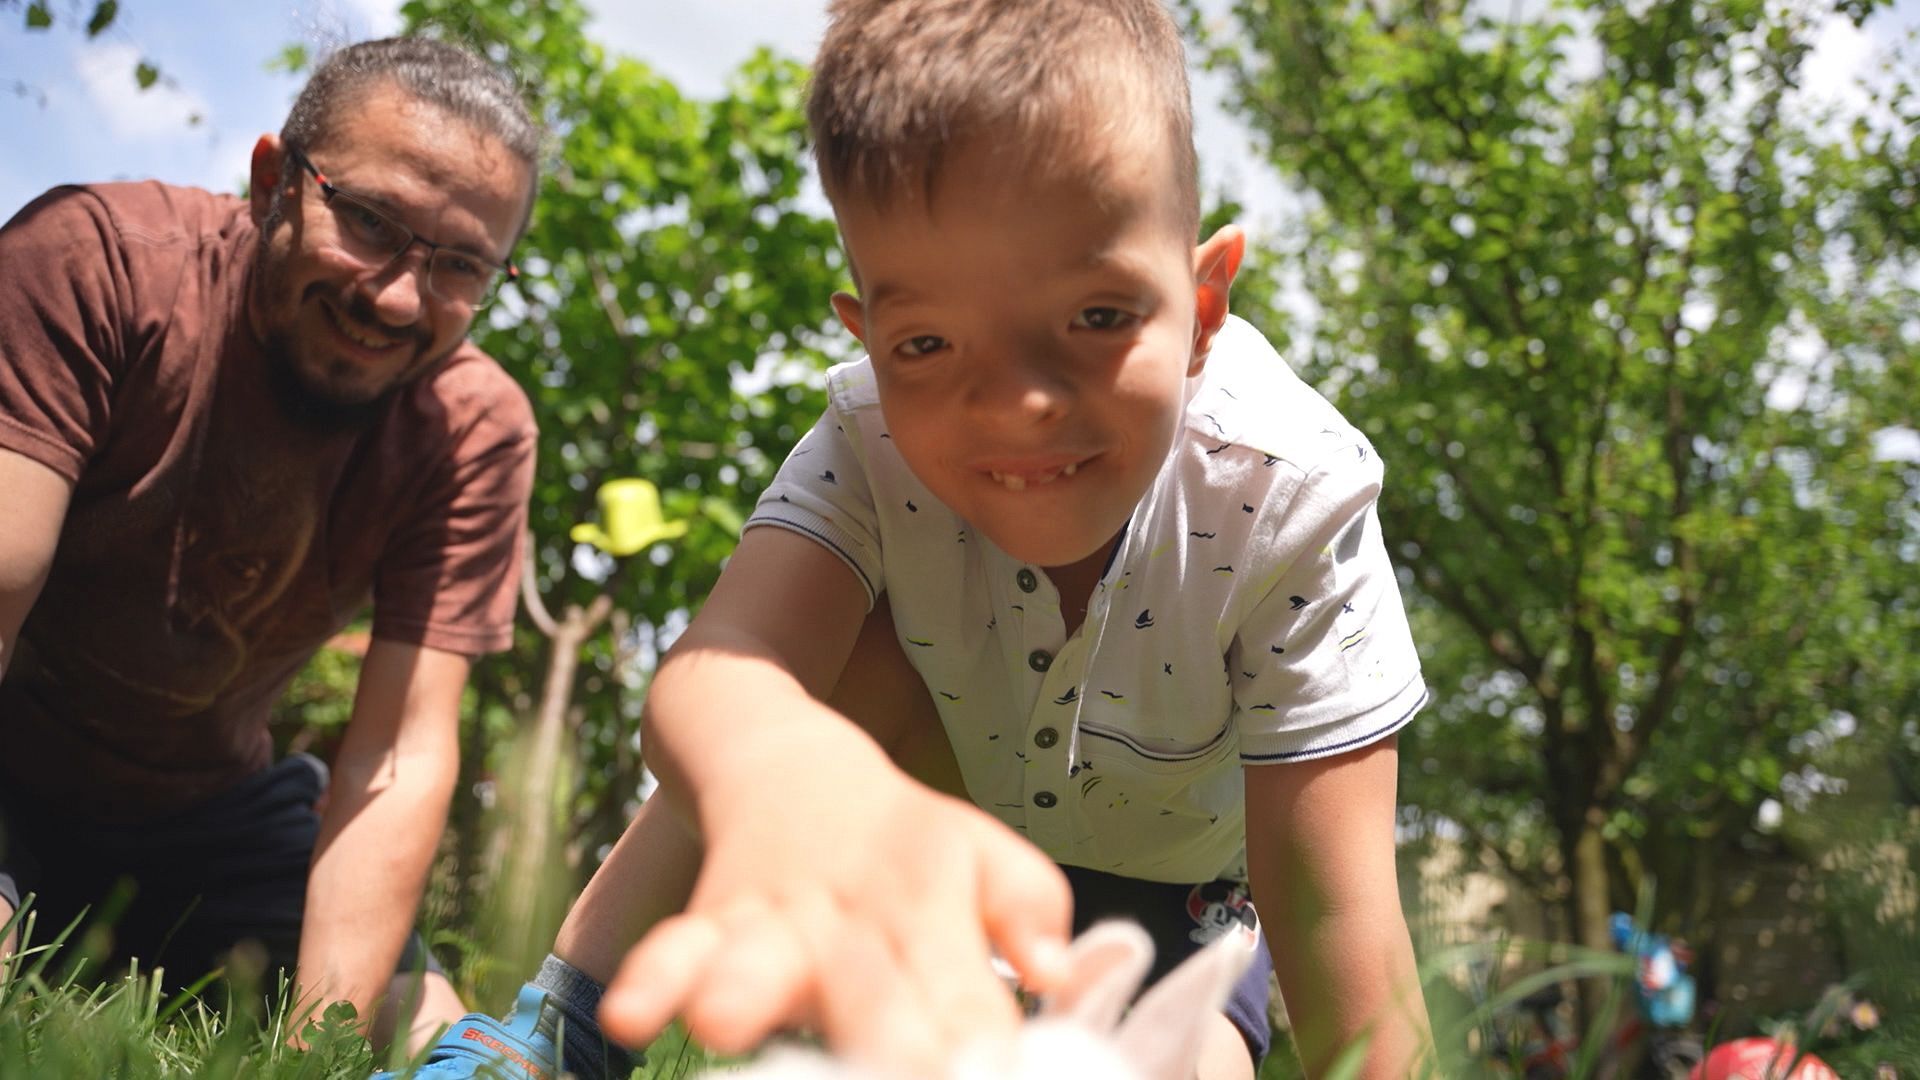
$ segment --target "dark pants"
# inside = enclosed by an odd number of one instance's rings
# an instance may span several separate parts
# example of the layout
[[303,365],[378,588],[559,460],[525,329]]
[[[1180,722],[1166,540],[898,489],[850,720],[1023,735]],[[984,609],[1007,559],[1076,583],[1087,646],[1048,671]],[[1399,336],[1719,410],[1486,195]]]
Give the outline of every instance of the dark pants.
[[1271,1048],[1269,1016],[1271,959],[1244,886],[1228,882],[1182,885],[1141,881],[1077,867],[1063,866],[1074,898],[1074,935],[1104,918],[1130,918],[1143,926],[1154,941],[1155,957],[1146,981],[1149,986],[1222,933],[1250,931],[1260,935],[1253,962],[1234,988],[1222,1009],[1246,1042],[1257,1068]]
[[[92,975],[118,975],[136,957],[142,972],[164,967],[164,986],[175,990],[228,963],[228,953],[241,942],[252,942],[264,962],[262,989],[275,990],[277,969],[292,971],[297,959],[309,865],[320,825],[314,806],[326,788],[326,765],[307,755],[293,755],[180,814],[136,825],[107,825],[64,818],[0,794],[0,896],[18,910],[24,894],[34,893],[35,942],[47,942],[86,910],[87,920],[63,948],[63,957],[83,948],[104,966],[89,967]],[[400,964],[400,971],[439,970],[417,935],[410,938]]]

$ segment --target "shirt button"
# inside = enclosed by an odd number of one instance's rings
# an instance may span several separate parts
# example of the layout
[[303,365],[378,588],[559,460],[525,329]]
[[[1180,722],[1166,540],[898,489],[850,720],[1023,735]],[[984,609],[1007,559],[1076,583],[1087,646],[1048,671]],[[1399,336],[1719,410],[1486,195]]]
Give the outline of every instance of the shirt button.
[[1057,797],[1051,791],[1039,791],[1033,797],[1033,803],[1041,809],[1052,809],[1057,803]]
[[1046,672],[1050,667],[1052,658],[1050,654],[1042,650],[1035,650],[1028,656],[1028,662],[1031,669],[1036,672]]
[[1051,727],[1046,727],[1037,731],[1034,736],[1034,741],[1037,746],[1043,749],[1051,748],[1058,743],[1058,731]]
[[1037,577],[1031,569],[1023,568],[1017,572],[1016,579],[1018,586],[1023,592],[1032,593],[1037,589]]

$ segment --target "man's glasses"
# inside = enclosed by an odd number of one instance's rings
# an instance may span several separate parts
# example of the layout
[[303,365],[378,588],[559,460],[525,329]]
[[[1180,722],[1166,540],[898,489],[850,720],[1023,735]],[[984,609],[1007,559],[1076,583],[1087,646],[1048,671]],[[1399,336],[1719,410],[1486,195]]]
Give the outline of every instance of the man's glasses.
[[417,242],[427,249],[427,289],[442,300],[476,307],[484,304],[501,278],[517,280],[519,269],[510,262],[499,262],[422,238],[361,198],[332,185],[299,149],[289,148],[290,157],[315,178],[327,208],[332,212],[341,251],[372,267],[384,267]]

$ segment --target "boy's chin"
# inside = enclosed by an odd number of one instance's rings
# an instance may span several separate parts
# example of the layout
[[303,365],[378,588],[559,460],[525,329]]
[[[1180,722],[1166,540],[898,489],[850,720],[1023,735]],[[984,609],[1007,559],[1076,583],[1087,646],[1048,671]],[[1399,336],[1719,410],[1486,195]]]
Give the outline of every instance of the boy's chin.
[[1024,563],[1046,569],[1055,569],[1073,566],[1096,556],[1104,556],[1118,531],[1118,527],[1101,538],[1079,537],[1028,537],[1009,538],[1010,543],[990,534],[989,538],[1008,555]]

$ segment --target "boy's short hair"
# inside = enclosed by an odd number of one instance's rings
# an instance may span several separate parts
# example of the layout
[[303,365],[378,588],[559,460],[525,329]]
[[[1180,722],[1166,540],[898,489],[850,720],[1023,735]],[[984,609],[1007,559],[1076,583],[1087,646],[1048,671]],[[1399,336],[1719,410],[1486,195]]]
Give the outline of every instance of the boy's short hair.
[[1021,158],[1013,166],[1039,170],[1084,164],[1088,154],[1106,153],[1117,137],[1146,132],[1170,140],[1178,211],[1197,229],[1199,213],[1190,98],[1184,48],[1176,25],[1162,0],[832,0],[827,30],[814,68],[808,110],[822,182],[831,201],[851,195],[883,206],[906,187],[919,186],[930,200],[945,152],[957,142],[985,136]]

